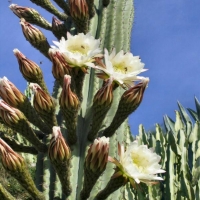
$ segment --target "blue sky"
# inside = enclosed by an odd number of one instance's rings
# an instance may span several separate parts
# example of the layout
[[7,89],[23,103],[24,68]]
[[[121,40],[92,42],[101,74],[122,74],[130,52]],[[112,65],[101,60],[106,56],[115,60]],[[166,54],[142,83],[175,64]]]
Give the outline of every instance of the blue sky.
[[[159,0],[150,1],[144,0],[135,0],[135,17],[132,34],[131,52],[135,55],[139,55],[145,64],[145,68],[150,69],[141,75],[150,77],[149,86],[146,91],[142,103],[135,113],[131,115],[129,120],[133,134],[137,134],[139,124],[143,124],[146,130],[152,129],[156,123],[162,123],[164,115],[168,114],[173,120],[175,115],[174,111],[177,109],[177,100],[185,107],[195,108],[194,95],[200,100],[200,12],[200,4],[199,0],[167,0],[169,1]],[[1,2],[0,11],[0,22],[1,26],[0,33],[0,40],[1,44],[0,51],[0,77],[6,76],[11,81],[22,91],[26,88],[26,83],[23,79],[19,71],[17,61],[13,53],[13,49],[17,48],[30,59],[39,64],[42,61],[41,67],[44,72],[45,80],[48,81],[49,89],[53,84],[53,77],[51,73],[51,63],[43,56],[30,46],[30,45],[24,38],[19,24],[19,20],[8,7],[10,3],[5,0]],[[19,5],[33,7],[43,14],[43,10],[28,1],[17,0],[11,2]],[[47,35],[49,43],[56,38],[48,31],[43,31]],[[52,15],[45,15],[46,19],[51,22]]]

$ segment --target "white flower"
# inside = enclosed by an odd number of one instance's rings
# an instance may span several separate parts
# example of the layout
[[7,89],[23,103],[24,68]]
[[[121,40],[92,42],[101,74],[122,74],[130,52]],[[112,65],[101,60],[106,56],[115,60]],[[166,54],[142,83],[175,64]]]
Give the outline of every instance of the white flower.
[[[102,57],[101,53],[101,49],[99,48],[100,42],[100,40],[96,40],[89,32],[85,35],[82,33],[78,33],[80,34],[73,36],[68,31],[67,36],[68,39],[66,41],[63,36],[60,41],[60,42],[53,41],[53,43],[57,46],[58,46],[59,51],[63,54],[67,62],[70,67],[83,67],[90,66],[90,67],[94,66],[93,62],[95,61],[94,57]],[[54,46],[52,46],[53,49],[57,48]]]
[[122,50],[116,54],[116,52],[114,48],[110,55],[108,53],[107,49],[104,50],[104,54],[105,66],[103,63],[99,62],[100,65],[95,66],[95,68],[103,71],[103,73],[98,73],[99,78],[107,79],[108,77],[112,77],[117,83],[123,86],[127,86],[130,87],[134,85],[134,81],[143,80],[144,77],[137,76],[138,74],[147,70],[148,69],[143,69],[144,67],[144,63],[142,63],[139,57],[140,56],[133,56],[133,54],[128,52],[124,54],[123,50]]
[[122,175],[128,179],[134,186],[133,180],[138,184],[141,182],[148,184],[153,184],[160,180],[164,180],[162,178],[157,176],[158,173],[164,173],[165,171],[161,169],[161,165],[158,164],[161,158],[160,156],[155,153],[154,153],[152,149],[148,149],[146,145],[138,145],[138,144],[137,140],[130,144],[130,145],[124,153],[124,148],[123,144],[121,147],[119,144],[118,148],[120,159],[119,161],[110,157],[109,156],[109,160],[117,165],[121,172],[119,173],[118,171],[118,175]]

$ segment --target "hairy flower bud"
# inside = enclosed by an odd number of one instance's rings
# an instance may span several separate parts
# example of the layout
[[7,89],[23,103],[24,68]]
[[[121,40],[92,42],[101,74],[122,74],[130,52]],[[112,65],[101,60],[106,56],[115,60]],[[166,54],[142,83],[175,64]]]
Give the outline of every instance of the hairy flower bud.
[[69,160],[71,156],[71,152],[69,147],[64,138],[62,135],[61,130],[60,132],[60,127],[54,126],[53,129],[52,137],[49,145],[49,149],[48,153],[51,160],[56,162],[57,161],[62,161]]
[[0,116],[4,122],[6,124],[12,127],[13,125],[17,124],[19,120],[23,119],[24,117],[23,113],[17,109],[14,108],[10,106],[5,102],[2,100],[0,100]]
[[64,78],[63,89],[60,96],[60,106],[63,108],[65,108],[69,110],[72,110],[76,109],[76,111],[79,107],[79,102],[78,98],[75,93],[72,92],[70,87],[71,83],[71,76],[67,75],[65,75]]
[[34,83],[30,83],[29,87],[33,90],[34,94],[33,104],[35,109],[38,113],[46,113],[46,112],[48,113],[53,111],[55,106],[53,100],[51,96],[43,91],[39,85]]
[[19,18],[23,18],[30,23],[35,24],[41,26],[41,27],[46,29],[51,30],[51,24],[42,17],[36,10],[32,8],[19,6],[16,4],[12,4],[9,7],[13,12],[16,16],[17,15]]
[[1,78],[0,79],[0,95],[2,99],[10,105],[16,107],[20,103],[24,102],[25,96],[18,90],[16,86],[5,77]]
[[94,97],[94,100],[93,100],[95,104],[101,105],[105,104],[106,105],[110,105],[113,99],[113,94],[112,92],[113,88],[112,84],[113,80],[111,79],[109,79],[104,85],[101,89],[100,88]]
[[11,149],[12,148],[8,145],[0,138],[0,155],[2,163],[4,167],[5,168],[11,171],[15,171],[16,169],[20,169],[23,164],[24,161],[22,157]]
[[68,65],[64,57],[60,51],[55,49],[50,48],[48,53],[49,53],[50,58],[53,64],[52,67],[52,73],[55,79],[62,81],[65,74],[68,74],[69,76],[71,68]]
[[44,79],[43,78],[42,72],[39,66],[34,62],[25,57],[26,56],[22,54],[18,49],[14,49],[13,51],[17,59],[19,64],[19,68],[24,78],[29,82],[39,82],[36,80],[40,79]]
[[107,163],[108,159],[109,145],[109,138],[103,137],[102,137],[94,140],[93,145],[92,143],[89,149],[85,160],[86,168],[91,170],[94,172],[98,171],[102,171],[105,170]]
[[31,23],[25,22],[27,21],[23,18],[21,18],[20,22],[22,29],[24,35],[27,40],[30,41],[36,42],[42,40],[46,40],[46,38],[40,30],[30,24]]
[[87,0],[69,0],[70,12],[71,16],[77,18],[88,17],[89,12],[88,11],[88,5],[86,1]]

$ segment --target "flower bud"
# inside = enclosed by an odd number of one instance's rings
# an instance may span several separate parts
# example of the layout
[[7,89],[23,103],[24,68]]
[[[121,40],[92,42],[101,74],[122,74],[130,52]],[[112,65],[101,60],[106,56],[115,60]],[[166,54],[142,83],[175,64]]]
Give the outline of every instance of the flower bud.
[[99,90],[94,97],[94,104],[101,105],[105,104],[106,105],[110,105],[113,99],[113,92],[112,94],[113,88],[112,84],[113,80],[111,79],[109,79],[104,85],[100,90],[99,88]]
[[88,13],[89,15],[88,9],[88,5],[86,1],[87,0],[69,0],[70,13],[72,17],[76,18],[80,18],[80,19],[84,17],[85,17],[85,18],[89,16]]
[[67,75],[64,76],[63,90],[62,90],[59,102],[60,102],[60,106],[63,108],[65,108],[69,110],[75,110],[73,109],[77,110],[79,107],[79,102],[78,98],[75,93],[72,92],[70,87],[71,83],[71,76]]
[[19,120],[24,119],[24,116],[22,112],[17,109],[14,108],[10,106],[5,102],[2,100],[0,100],[0,116],[6,125],[8,125],[12,127],[12,126],[17,124]]
[[24,35],[27,40],[31,42],[36,43],[39,41],[46,40],[46,38],[40,30],[30,24],[31,23],[25,22],[27,21],[23,18],[21,18],[20,22],[22,29]]
[[54,126],[53,129],[52,137],[49,145],[49,149],[48,153],[50,158],[50,160],[57,162],[55,161],[62,161],[69,160],[71,156],[71,152],[69,147],[64,138],[62,135],[61,130],[60,132],[60,127]]
[[65,74],[68,74],[69,76],[70,72],[71,68],[70,68],[65,60],[65,59],[61,52],[55,49],[50,48],[48,53],[49,53],[50,58],[53,64],[52,69],[52,73],[55,79],[62,81]]
[[92,143],[89,149],[85,160],[86,168],[92,170],[93,172],[97,171],[101,171],[105,170],[107,163],[108,159],[109,145],[109,138],[103,137],[102,137],[94,140],[93,145]]
[[48,113],[53,111],[55,107],[52,97],[48,94],[43,91],[39,85],[34,83],[30,83],[29,87],[33,90],[34,94],[33,104],[36,111],[39,113],[45,114],[46,112]]
[[22,157],[11,149],[12,148],[8,145],[0,138],[0,155],[2,163],[4,167],[5,168],[11,171],[15,171],[17,169],[21,168],[21,165],[22,167],[24,161]]
[[26,56],[22,54],[18,49],[14,49],[13,51],[17,59],[19,64],[19,68],[24,78],[29,82],[38,82],[38,79],[43,79],[42,71],[41,70],[39,66],[34,62],[25,57]]
[[0,95],[3,100],[12,106],[16,107],[16,106],[20,105],[18,104],[24,102],[25,96],[18,90],[16,86],[5,77],[1,78],[0,79]]

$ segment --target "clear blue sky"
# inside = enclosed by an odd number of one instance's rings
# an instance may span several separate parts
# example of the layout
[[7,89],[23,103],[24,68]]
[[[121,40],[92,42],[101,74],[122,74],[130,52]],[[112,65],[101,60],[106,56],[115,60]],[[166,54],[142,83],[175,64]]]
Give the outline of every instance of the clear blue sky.
[[[199,0],[170,0],[166,1],[156,0],[152,1],[142,0],[135,0],[135,17],[132,34],[131,52],[135,55],[139,55],[145,64],[145,68],[150,69],[141,75],[150,77],[150,82],[148,87],[144,96],[143,102],[135,113],[131,115],[129,120],[133,134],[137,133],[139,124],[144,124],[146,130],[152,129],[155,123],[162,123],[163,119],[163,115],[167,115],[174,119],[175,114],[174,112],[177,108],[177,100],[185,107],[194,108],[194,95],[200,100],[200,4]],[[19,71],[17,61],[13,53],[13,49],[17,48],[30,59],[34,60],[38,64],[42,61],[41,67],[44,72],[46,81],[47,81],[50,89],[53,84],[53,77],[51,73],[51,63],[43,56],[30,46],[30,45],[24,38],[19,24],[19,20],[8,7],[10,5],[9,1],[5,0],[1,2],[0,11],[0,40],[1,44],[0,51],[0,77],[6,76],[11,81],[22,91],[26,88],[26,83],[23,79]],[[43,10],[28,1],[17,0],[11,2],[19,5],[33,7],[43,14]],[[48,31],[43,31],[47,36],[50,43],[56,38]],[[52,15],[45,15],[46,19],[51,22]]]

